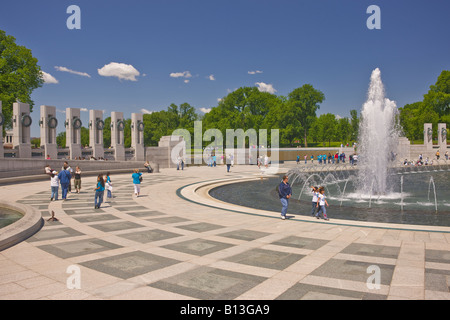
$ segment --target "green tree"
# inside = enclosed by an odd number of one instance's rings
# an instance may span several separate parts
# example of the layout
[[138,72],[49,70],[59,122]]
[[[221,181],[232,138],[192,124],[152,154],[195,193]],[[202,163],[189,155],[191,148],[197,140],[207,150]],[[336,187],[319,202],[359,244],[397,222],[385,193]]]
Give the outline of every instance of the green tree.
[[403,108],[399,108],[399,120],[405,136],[411,140],[423,140],[423,123],[433,123],[433,135],[437,136],[437,124],[440,122],[446,123],[450,127],[450,71],[444,70],[439,76],[436,83],[430,86],[430,90],[424,96],[424,100],[410,104],[406,104]]
[[[257,131],[262,128],[267,128],[267,123],[270,119],[273,125],[278,125],[280,120],[275,113],[269,116],[269,112],[280,105],[281,99],[275,95],[267,92],[262,92],[256,87],[242,87],[230,93],[220,101],[217,107],[212,108],[212,110],[203,117],[203,130],[212,129],[219,129],[225,137],[226,129],[242,129],[245,131],[251,128]],[[267,140],[270,141],[270,133]]]
[[436,113],[441,117],[450,114],[450,71],[444,70],[439,76],[435,85],[431,85],[428,93],[424,95],[423,103],[428,106],[431,106]]
[[307,143],[308,132],[310,128],[316,117],[316,111],[320,108],[320,104],[325,100],[324,94],[320,91],[316,89],[310,84],[306,84],[301,87],[293,90],[288,96],[287,109],[291,111],[293,116],[297,119],[303,131],[303,137],[306,147]]
[[359,125],[360,119],[359,119],[357,110],[353,110],[350,110],[350,115],[351,133],[350,140],[355,141],[359,140],[358,139],[359,129]]
[[31,99],[32,90],[42,86],[44,82],[41,69],[37,63],[37,59],[32,56],[31,50],[23,46],[16,45],[14,36],[7,35],[4,31],[0,30],[0,101],[2,101],[2,112],[5,118],[4,128],[8,129],[12,127],[12,115],[13,103],[18,100],[30,105],[31,111],[34,103]]
[[329,147],[332,140],[333,142],[336,137],[338,122],[335,115],[330,113],[320,115],[314,123],[314,130],[317,130],[317,136],[318,140],[322,141],[324,146],[326,141],[328,141]]
[[340,118],[337,120],[335,138],[339,141],[344,144],[349,143],[352,139],[352,126],[350,120],[346,117],[344,118]]

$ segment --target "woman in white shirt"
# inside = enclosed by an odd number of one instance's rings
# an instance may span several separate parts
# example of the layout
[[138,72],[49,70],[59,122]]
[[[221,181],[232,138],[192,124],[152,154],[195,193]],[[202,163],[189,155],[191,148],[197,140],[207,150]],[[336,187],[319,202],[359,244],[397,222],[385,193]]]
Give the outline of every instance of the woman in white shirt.
[[324,189],[322,186],[319,190],[317,205],[317,206],[319,209],[316,215],[316,218],[319,219],[319,215],[323,214],[322,215],[323,219],[328,220],[329,220],[326,213],[326,205],[328,208],[328,204],[326,198],[324,194]]
[[316,187],[311,187],[312,190],[311,191],[313,195],[312,200],[312,205],[311,216],[315,216],[317,206],[318,196],[318,188]]
[[51,175],[51,201],[56,200],[54,201],[58,200],[58,199],[59,179],[56,171],[53,171]]

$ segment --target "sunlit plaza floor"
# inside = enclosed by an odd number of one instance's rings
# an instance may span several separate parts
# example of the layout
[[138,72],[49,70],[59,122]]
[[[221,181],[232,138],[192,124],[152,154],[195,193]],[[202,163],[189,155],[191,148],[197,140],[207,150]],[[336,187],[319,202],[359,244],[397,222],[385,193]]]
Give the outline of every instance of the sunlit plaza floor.
[[[189,167],[184,170],[164,169],[155,174],[144,173],[140,197],[134,196],[131,174],[112,175],[113,199],[94,210],[94,191],[95,177],[83,178],[81,193],[70,193],[66,201],[50,201],[50,182],[19,183],[0,187],[1,198],[33,206],[41,211],[45,224],[39,232],[22,242],[0,252],[0,300],[14,299],[160,299],[164,300],[199,299],[251,300],[306,299],[450,299],[450,229],[426,230],[412,226],[401,228],[360,223],[338,223],[332,219],[327,221],[312,219],[280,219],[280,213],[236,208],[230,205],[213,204],[213,200],[194,192],[197,184],[216,180],[239,179],[256,179],[259,173],[256,166],[234,166],[229,174],[224,166],[212,167]],[[52,210],[59,221],[47,221]]]

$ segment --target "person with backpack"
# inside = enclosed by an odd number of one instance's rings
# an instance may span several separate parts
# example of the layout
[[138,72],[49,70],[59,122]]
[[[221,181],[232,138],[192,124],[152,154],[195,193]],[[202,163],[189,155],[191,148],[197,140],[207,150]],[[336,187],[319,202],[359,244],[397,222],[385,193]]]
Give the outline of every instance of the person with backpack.
[[289,200],[292,195],[292,190],[288,182],[288,176],[284,175],[283,178],[282,182],[279,184],[278,188],[278,192],[279,196],[282,206],[281,215],[281,219],[284,220],[286,219],[286,215],[288,208]]
[[67,164],[65,163],[63,167],[63,169],[58,175],[58,179],[59,177],[62,193],[62,199],[66,201],[69,186],[71,181],[71,173],[69,172]]

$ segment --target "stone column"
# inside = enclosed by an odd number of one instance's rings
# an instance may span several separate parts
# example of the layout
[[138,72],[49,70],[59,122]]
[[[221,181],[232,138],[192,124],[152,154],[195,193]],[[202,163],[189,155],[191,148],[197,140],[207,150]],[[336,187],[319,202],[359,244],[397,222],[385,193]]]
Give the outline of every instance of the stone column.
[[80,108],[66,108],[66,120],[65,124],[66,128],[66,147],[68,147],[70,153],[69,158],[74,159],[82,156],[81,145],[81,132],[82,122],[80,118]]
[[32,156],[31,150],[30,133],[30,128],[32,121],[30,114],[30,109],[29,105],[24,103],[17,102],[13,104],[13,148],[17,149],[17,154],[18,158],[31,158]]
[[103,111],[97,110],[90,110],[89,115],[90,119],[89,124],[89,140],[90,146],[93,150],[92,155],[96,158],[100,157],[104,158],[103,135],[104,124],[103,117]]
[[131,115],[131,145],[134,150],[134,161],[145,161],[144,135],[144,131],[143,114],[133,113]]
[[40,122],[39,120],[40,129],[41,147],[44,147],[45,152],[44,156],[47,157],[47,154],[52,159],[57,159],[56,129],[58,124],[56,117],[56,107],[52,106],[48,106],[42,105],[40,111]]
[[440,150],[441,156],[445,156],[444,155],[447,150],[447,132],[446,123],[439,123],[438,126],[438,142]]
[[433,135],[432,128],[432,124],[430,123],[425,123],[424,126],[424,144],[427,150],[431,150],[433,146],[432,133]]
[[125,123],[122,112],[111,112],[111,146],[114,150],[115,160],[118,161],[125,161],[124,133]]

